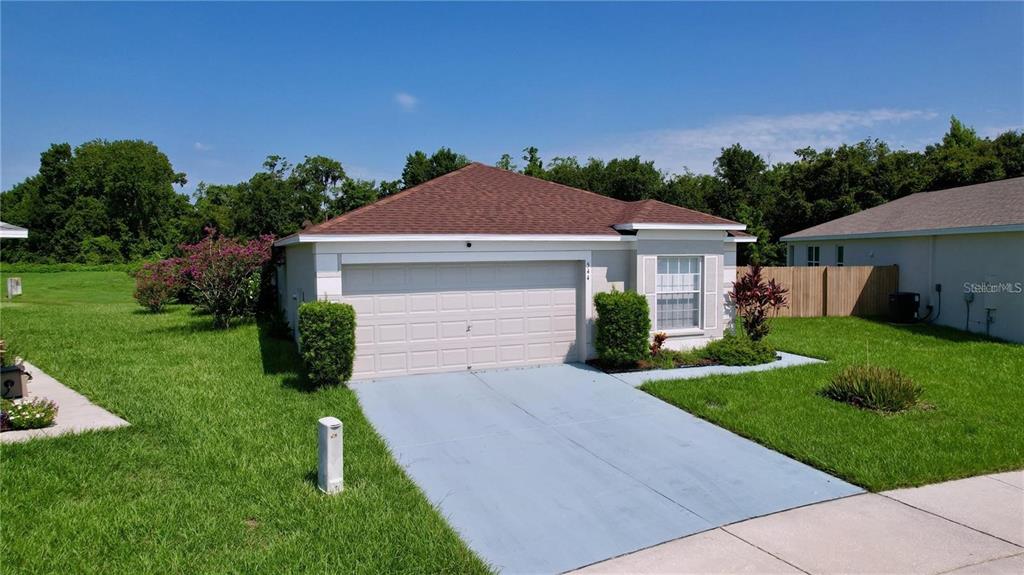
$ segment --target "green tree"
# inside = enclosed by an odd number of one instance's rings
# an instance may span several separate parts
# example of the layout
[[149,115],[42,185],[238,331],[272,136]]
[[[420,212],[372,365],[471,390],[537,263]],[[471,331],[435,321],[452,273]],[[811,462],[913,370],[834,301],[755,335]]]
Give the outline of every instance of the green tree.
[[526,163],[522,173],[526,175],[539,178],[543,178],[545,174],[543,163],[540,157],[538,148],[531,146],[523,149],[524,154],[522,158]]
[[996,153],[996,148],[990,140],[979,137],[974,130],[966,126],[954,116],[950,121],[950,129],[939,144],[928,146],[924,152],[933,172],[930,189],[943,189],[1002,179],[1006,176],[1002,163]]
[[407,156],[405,166],[402,173],[403,188],[409,188],[464,167],[470,163],[466,156],[454,152],[446,147],[442,147],[429,157],[423,152],[418,150]]
[[496,164],[496,167],[509,171],[518,171],[518,166],[514,163],[511,155],[507,153],[503,153],[501,157]]

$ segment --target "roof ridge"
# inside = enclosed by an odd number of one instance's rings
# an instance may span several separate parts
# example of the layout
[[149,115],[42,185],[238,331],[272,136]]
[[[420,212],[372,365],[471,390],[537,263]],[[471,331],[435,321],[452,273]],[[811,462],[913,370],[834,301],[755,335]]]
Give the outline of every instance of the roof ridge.
[[425,188],[428,184],[432,184],[474,166],[481,165],[477,162],[470,162],[464,166],[431,179],[406,189],[402,190],[384,198],[321,222],[304,230],[301,230],[297,233],[306,233],[315,232],[316,229],[329,223],[339,222],[343,222],[351,216],[368,212],[383,205],[387,205],[392,201],[400,197],[406,197],[412,193]]
[[508,173],[528,178],[551,185],[560,187],[577,192],[581,192],[599,197],[608,200],[624,204],[629,204],[629,202],[588,190],[533,176],[523,173],[492,166],[478,162],[472,162],[474,164],[494,170]]

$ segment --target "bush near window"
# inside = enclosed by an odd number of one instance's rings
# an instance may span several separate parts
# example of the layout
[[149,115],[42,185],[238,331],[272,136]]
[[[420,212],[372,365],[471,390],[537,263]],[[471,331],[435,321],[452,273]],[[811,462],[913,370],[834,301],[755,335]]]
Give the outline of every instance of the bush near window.
[[197,306],[213,315],[215,327],[227,328],[233,319],[252,314],[259,294],[260,279],[259,274],[264,265],[270,260],[273,237],[266,235],[244,243],[231,238],[217,237],[214,230],[207,228],[207,236],[196,244],[180,246],[183,252],[183,275]]
[[635,292],[621,292],[615,290],[597,294],[594,299],[597,316],[595,328],[595,345],[598,356],[602,362],[614,366],[633,364],[650,356],[649,337],[651,325],[647,300],[643,295]]
[[898,369],[867,365],[852,365],[845,368],[831,380],[821,393],[827,398],[847,403],[860,408],[888,412],[898,412],[907,410],[915,406],[924,390]]
[[2,400],[2,424],[6,430],[20,430],[44,428],[53,425],[58,409],[53,401],[41,398],[15,403],[8,400]]
[[701,357],[721,365],[732,366],[743,366],[756,365],[770,362],[776,359],[775,350],[763,341],[754,341],[738,329],[726,333],[723,338],[711,342],[703,348],[697,351]]
[[298,324],[301,352],[310,380],[317,385],[337,384],[347,382],[352,375],[355,349],[355,332],[356,320],[354,308],[347,304],[316,301],[301,304],[298,311]]
[[755,264],[741,277],[734,284],[730,297],[735,306],[737,316],[743,319],[743,328],[750,340],[756,342],[768,335],[770,327],[768,322],[770,313],[774,314],[779,309],[787,305],[787,296],[788,290],[779,285],[774,279],[767,281],[763,279],[761,266]]
[[136,285],[134,296],[140,305],[155,313],[162,311],[166,304],[174,300],[185,287],[184,279],[182,275],[183,263],[177,258],[163,260],[144,264],[135,275]]

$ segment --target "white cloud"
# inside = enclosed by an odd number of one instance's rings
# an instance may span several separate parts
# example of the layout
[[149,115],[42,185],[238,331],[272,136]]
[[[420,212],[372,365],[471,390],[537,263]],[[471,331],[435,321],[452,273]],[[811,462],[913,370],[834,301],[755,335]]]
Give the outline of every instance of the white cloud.
[[203,152],[212,150],[212,146],[203,143],[198,141],[193,143],[193,147],[196,151]]
[[417,108],[419,101],[414,95],[404,92],[399,92],[394,95],[394,101],[405,111],[413,111]]
[[771,163],[794,159],[794,150],[810,146],[818,149],[859,141],[866,137],[882,137],[895,146],[900,142],[892,142],[886,135],[871,131],[904,123],[931,120],[937,115],[933,112],[919,110],[873,109],[861,111],[833,111],[775,116],[739,116],[696,128],[653,130],[623,135],[588,148],[584,145],[580,160],[590,156],[606,159],[637,155],[646,160],[653,160],[658,168],[671,173],[680,173],[686,168],[699,173],[710,173],[721,148],[738,143],[758,153]]

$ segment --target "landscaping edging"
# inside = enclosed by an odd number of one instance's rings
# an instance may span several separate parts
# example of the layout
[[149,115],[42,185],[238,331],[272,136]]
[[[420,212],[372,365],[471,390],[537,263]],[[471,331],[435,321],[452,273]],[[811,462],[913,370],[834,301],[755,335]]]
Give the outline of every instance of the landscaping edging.
[[691,379],[704,377],[712,375],[729,375],[814,364],[825,362],[823,360],[779,351],[777,353],[779,357],[776,361],[752,366],[729,366],[715,365],[709,366],[617,373],[608,374],[636,388],[649,381],[655,381],[679,379]]
[[42,397],[54,401],[59,408],[54,425],[44,428],[0,432],[0,443],[15,443],[39,437],[47,437],[98,429],[114,428],[129,425],[127,421],[90,402],[87,398],[62,384],[35,366],[25,361],[25,368],[34,375],[28,389],[28,398]]

